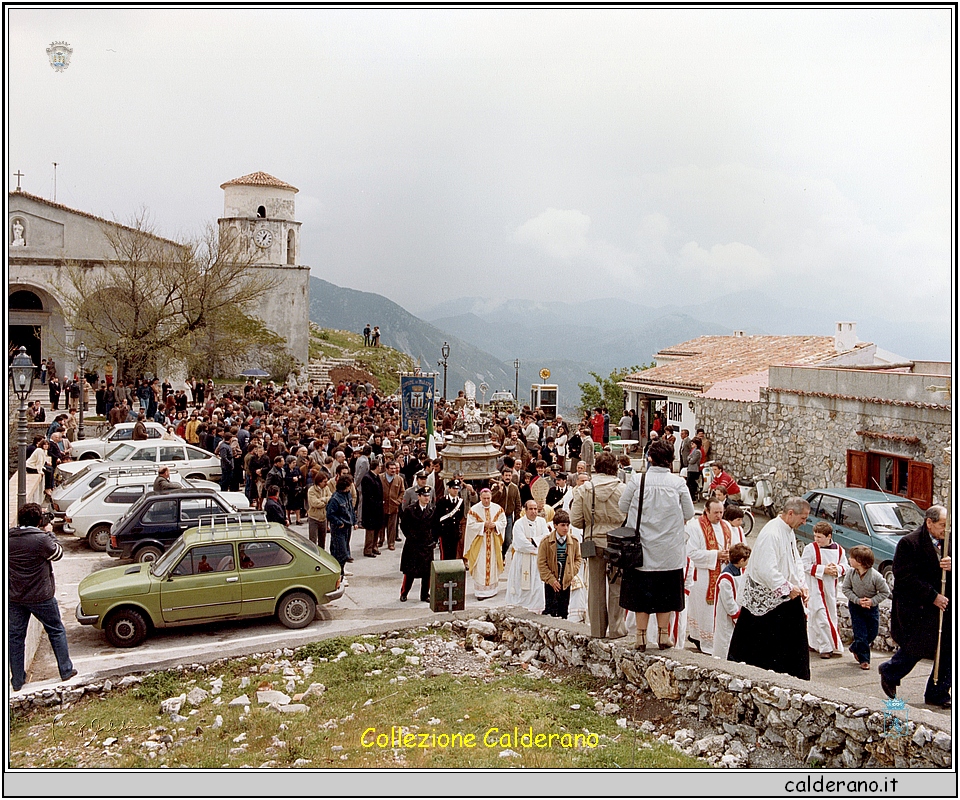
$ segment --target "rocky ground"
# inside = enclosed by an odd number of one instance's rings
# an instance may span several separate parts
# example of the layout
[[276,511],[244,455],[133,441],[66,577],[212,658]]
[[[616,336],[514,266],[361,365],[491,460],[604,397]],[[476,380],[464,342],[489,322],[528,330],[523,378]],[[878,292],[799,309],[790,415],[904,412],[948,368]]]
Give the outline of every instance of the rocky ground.
[[[74,688],[58,697],[52,689],[23,700],[20,712],[60,704],[54,723],[69,733],[70,727],[87,726],[82,737],[62,735],[55,743],[17,754],[16,765],[26,767],[70,766],[85,767],[118,766],[132,751],[159,766],[197,765],[188,758],[191,748],[207,734],[222,737],[226,708],[233,712],[228,762],[205,766],[239,767],[325,767],[350,758],[344,745],[331,745],[321,758],[290,741],[288,721],[310,712],[311,706],[323,708],[326,687],[312,678],[322,662],[337,663],[361,654],[384,658],[384,668],[363,672],[363,678],[389,677],[389,685],[442,675],[467,676],[490,684],[506,673],[520,673],[559,684],[575,678],[574,671],[540,662],[534,650],[515,652],[498,640],[495,624],[482,620],[456,621],[405,631],[362,637],[335,653],[296,659],[294,650],[284,649],[253,655],[242,661],[243,676],[236,680],[237,660],[182,666],[174,673],[183,679],[179,693],[157,694],[160,715],[147,727],[126,731],[122,724],[89,724],[89,717],[70,719],[72,707],[83,695],[105,695],[116,690],[158,685],[154,674],[136,675]],[[732,735],[714,730],[698,718],[696,704],[687,707],[657,699],[630,682],[599,679],[587,694],[593,701],[592,713],[612,719],[625,736],[633,732],[638,748],[650,749],[652,739],[719,768],[783,766],[783,754],[765,750],[762,742],[750,749]],[[315,725],[331,732],[351,724],[355,713],[319,719]],[[262,742],[265,734],[272,735],[268,746],[249,753],[267,757],[254,763],[242,763],[254,739]],[[28,737],[42,742],[51,724],[47,719],[27,729]],[[380,701],[366,696],[360,680],[355,705],[360,710]],[[275,726],[265,731],[262,714],[251,715],[251,708],[275,712]],[[435,718],[420,720],[418,708],[412,721],[428,728],[441,723]],[[499,753],[502,758],[521,758],[521,754],[507,747]],[[402,750],[393,756],[402,765],[406,756]],[[230,695],[223,695],[226,674]],[[580,711],[579,703],[569,709]]]

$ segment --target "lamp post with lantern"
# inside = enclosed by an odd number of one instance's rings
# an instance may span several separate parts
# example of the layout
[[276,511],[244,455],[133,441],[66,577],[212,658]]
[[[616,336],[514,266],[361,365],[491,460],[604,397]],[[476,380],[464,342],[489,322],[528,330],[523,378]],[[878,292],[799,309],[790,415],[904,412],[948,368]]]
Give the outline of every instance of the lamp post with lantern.
[[77,347],[76,354],[79,365],[80,395],[79,410],[79,418],[77,438],[80,440],[85,439],[83,415],[84,410],[85,390],[84,392],[86,382],[84,366],[88,356],[88,350],[82,342]]
[[443,369],[443,391],[442,395],[444,402],[446,402],[447,384],[447,378],[448,358],[451,352],[449,344],[445,341],[441,347],[442,361],[437,362]]
[[21,346],[12,361],[9,369],[13,386],[13,390],[19,401],[18,432],[18,485],[17,506],[18,512],[26,502],[26,459],[27,439],[26,400],[32,389],[36,368],[28,354],[25,346]]
[[514,362],[515,372],[515,401],[518,409],[520,408],[519,399],[519,373],[520,361],[517,357]]

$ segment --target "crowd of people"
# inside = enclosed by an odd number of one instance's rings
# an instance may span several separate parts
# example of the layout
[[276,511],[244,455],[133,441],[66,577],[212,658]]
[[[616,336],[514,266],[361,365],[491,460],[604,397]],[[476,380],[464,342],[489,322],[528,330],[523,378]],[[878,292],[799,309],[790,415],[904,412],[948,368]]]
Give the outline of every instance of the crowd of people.
[[[597,408],[572,425],[531,408],[491,416],[490,437],[500,451],[497,478],[476,483],[443,473],[442,446],[437,458],[428,458],[425,440],[402,431],[398,399],[380,396],[371,382],[282,386],[248,380],[242,390],[218,392],[214,384],[192,381],[177,387],[155,380],[99,386],[96,407],[113,420],[162,420],[169,432],[218,456],[223,489],[241,491],[271,520],[290,525],[308,524],[308,538],[337,558],[345,583],[352,577],[354,531],[363,544],[359,557],[375,558],[402,545],[400,599],[405,601],[418,578],[421,600],[429,601],[430,564],[438,556],[443,560],[463,559],[479,601],[498,595],[503,575],[507,602],[535,612],[583,621],[593,637],[620,638],[634,631],[638,648],[693,646],[704,653],[810,679],[809,653],[829,658],[842,654],[837,606],[842,596],[848,600],[854,631],[853,655],[861,670],[870,668],[870,644],[877,635],[878,605],[890,594],[886,582],[873,568],[873,553],[865,546],[846,551],[833,542],[829,523],[815,526],[814,539],[800,555],[794,530],[806,521],[810,508],[802,498],[788,498],[780,515],[765,526],[751,549],[744,537],[735,481],[718,465],[702,515],[695,514],[700,466],[710,454],[711,442],[703,430],[675,432],[658,417],[652,422],[640,470],[635,471],[628,455],[615,456],[609,448],[609,415]],[[904,537],[895,562],[894,636],[902,647],[880,671],[888,695],[930,648],[930,618],[948,607],[949,599],[931,584],[934,571],[949,568],[950,558],[928,558],[945,526],[946,511],[935,506],[927,517],[928,532]],[[69,458],[76,413],[58,414],[28,453],[28,470],[52,474],[58,461]],[[607,557],[608,534],[619,527],[637,528],[643,564],[613,567]],[[454,402],[437,402],[438,429],[452,432],[467,401],[462,392]],[[949,671],[927,686],[930,703],[949,704]],[[619,428],[639,440],[634,414],[623,414]],[[687,474],[674,472],[678,458]]]

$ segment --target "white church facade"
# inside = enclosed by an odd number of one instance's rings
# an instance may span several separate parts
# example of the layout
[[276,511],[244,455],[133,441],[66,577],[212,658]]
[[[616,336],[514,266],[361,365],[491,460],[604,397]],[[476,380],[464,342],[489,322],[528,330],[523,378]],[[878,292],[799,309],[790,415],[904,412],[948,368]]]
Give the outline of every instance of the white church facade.
[[[106,231],[119,224],[17,189],[8,194],[8,352],[25,345],[35,364],[39,365],[41,358],[54,358],[59,375],[72,374],[77,370],[75,351],[77,343],[61,302],[69,289],[63,272],[68,263],[101,270],[114,256]],[[221,184],[224,194],[224,213],[218,221],[221,233],[237,237],[252,257],[253,269],[268,271],[273,288],[265,293],[254,313],[267,327],[286,339],[288,352],[303,365],[308,361],[309,321],[309,267],[300,263],[300,223],[295,218],[295,187],[265,173],[259,171]],[[161,239],[171,247],[178,247],[176,241]]]

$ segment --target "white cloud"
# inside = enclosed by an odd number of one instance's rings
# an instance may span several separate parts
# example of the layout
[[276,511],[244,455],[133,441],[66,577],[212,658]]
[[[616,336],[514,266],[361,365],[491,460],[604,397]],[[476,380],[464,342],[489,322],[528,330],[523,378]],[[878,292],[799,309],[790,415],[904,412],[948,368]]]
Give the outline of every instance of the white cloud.
[[769,259],[751,246],[738,242],[714,245],[708,250],[693,242],[689,242],[680,249],[678,265],[682,272],[686,273],[698,284],[712,284],[726,289],[753,284],[771,277],[773,273]]
[[545,211],[524,223],[515,230],[513,237],[515,241],[535,247],[556,258],[568,260],[584,251],[587,245],[586,236],[591,224],[590,217],[577,210],[563,210],[549,208]]

